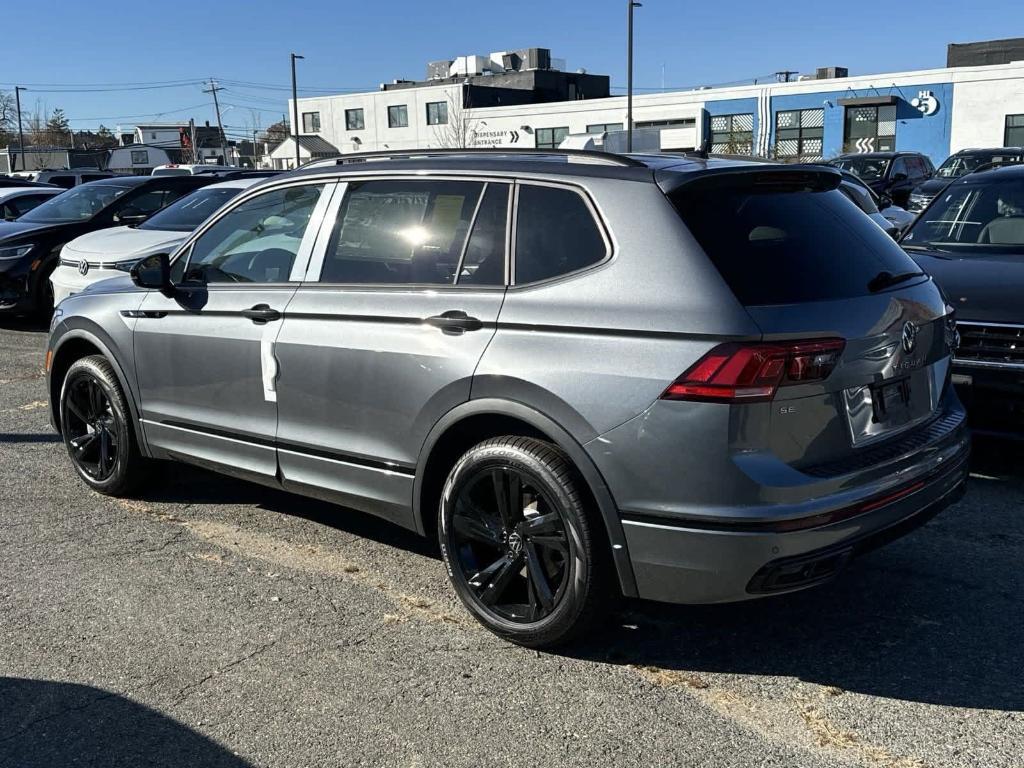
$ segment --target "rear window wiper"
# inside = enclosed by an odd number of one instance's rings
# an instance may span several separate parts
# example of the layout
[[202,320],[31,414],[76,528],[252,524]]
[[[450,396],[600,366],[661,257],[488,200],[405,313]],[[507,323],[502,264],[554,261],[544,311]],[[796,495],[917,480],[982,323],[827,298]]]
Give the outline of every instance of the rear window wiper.
[[881,291],[898,284],[917,277],[924,277],[927,273],[920,271],[904,272],[895,274],[887,271],[881,271],[869,281],[867,287],[869,291],[873,293]]

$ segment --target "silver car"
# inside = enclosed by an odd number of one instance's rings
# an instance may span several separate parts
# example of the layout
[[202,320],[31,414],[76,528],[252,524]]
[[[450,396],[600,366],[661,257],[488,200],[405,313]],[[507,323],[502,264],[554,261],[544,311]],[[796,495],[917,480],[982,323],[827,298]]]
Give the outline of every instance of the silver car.
[[510,153],[454,151],[322,162],[250,187],[190,236],[172,255],[149,256],[126,277],[101,282],[62,302],[54,314],[46,359],[52,416],[80,478],[98,492],[121,495],[138,488],[152,459],[174,459],[341,504],[338,515],[369,513],[438,539],[453,587],[470,612],[494,633],[531,647],[563,643],[591,626],[617,595],[687,603],[735,601],[801,589],[833,578],[851,558],[924,522],[963,491],[968,451],[964,412],[949,381],[956,334],[952,314],[931,279],[837,189],[842,176],[834,169],[664,156],[626,156],[560,151]]

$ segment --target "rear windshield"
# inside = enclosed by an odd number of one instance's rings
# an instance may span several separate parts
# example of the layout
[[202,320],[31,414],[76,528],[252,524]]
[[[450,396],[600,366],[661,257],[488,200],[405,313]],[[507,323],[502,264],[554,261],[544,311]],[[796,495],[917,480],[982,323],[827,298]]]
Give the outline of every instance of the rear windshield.
[[883,271],[896,275],[920,270],[882,229],[839,191],[792,191],[764,190],[743,186],[708,188],[697,185],[674,192],[671,198],[684,221],[739,300],[746,306],[801,303],[869,295],[868,283]]

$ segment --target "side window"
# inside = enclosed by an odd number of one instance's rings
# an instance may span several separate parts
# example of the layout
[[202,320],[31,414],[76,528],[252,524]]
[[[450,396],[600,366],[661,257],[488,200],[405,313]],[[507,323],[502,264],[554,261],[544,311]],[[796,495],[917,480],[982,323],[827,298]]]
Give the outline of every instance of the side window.
[[896,175],[901,173],[910,176],[910,172],[907,163],[906,158],[902,157],[898,157],[894,159],[890,179],[894,179]]
[[580,194],[567,189],[523,184],[519,190],[517,209],[515,271],[515,284],[522,284],[543,280],[572,272],[600,262],[607,256],[608,248],[590,209]]
[[68,175],[61,175],[57,176],[52,176],[47,182],[68,189],[72,188],[75,184],[75,177]]
[[323,191],[322,184],[287,187],[270,191],[244,202],[217,221],[193,243],[185,274],[185,280],[196,280],[211,283],[271,283],[288,281],[292,266],[315,206]]
[[43,202],[49,199],[50,196],[42,195],[25,195],[8,201],[7,206],[15,216],[19,216],[28,212]]
[[148,215],[155,212],[172,199],[167,196],[170,194],[167,190],[148,190],[138,195],[125,200],[122,204],[118,206],[118,212],[122,214],[126,213]]
[[111,177],[108,175],[84,174],[81,177],[81,182],[84,183],[109,178]]
[[477,213],[463,259],[457,282],[461,285],[505,286],[505,265],[509,191],[509,184],[489,183]]
[[484,187],[484,183],[455,181],[383,180],[351,184],[338,215],[320,278],[320,282],[355,284],[454,284],[469,229]]

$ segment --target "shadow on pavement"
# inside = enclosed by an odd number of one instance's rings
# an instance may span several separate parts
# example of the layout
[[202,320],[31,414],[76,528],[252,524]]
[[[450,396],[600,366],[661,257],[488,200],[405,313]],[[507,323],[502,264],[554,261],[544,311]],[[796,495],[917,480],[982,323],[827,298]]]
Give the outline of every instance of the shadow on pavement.
[[336,529],[341,532],[368,539],[417,554],[438,559],[440,555],[433,538],[426,538],[386,520],[336,504],[264,486],[188,465],[167,463],[160,466],[171,471],[157,473],[157,480],[138,495],[139,500],[161,503],[206,504],[251,504],[268,511],[300,518]]
[[117,694],[89,686],[57,682],[0,677],[0,764],[28,768],[51,768],[74,765],[117,766],[213,766],[219,768],[244,768],[248,763],[216,743],[175,720]]
[[942,705],[1012,711],[1024,710],[1024,517],[1021,513],[1024,485],[1024,449],[1017,444],[978,444],[972,463],[973,475],[965,499],[916,532],[857,561],[831,585],[786,596],[719,606],[675,606],[641,602],[627,603],[611,629],[570,654],[607,663],[651,666],[698,675],[704,672],[785,676],[870,695]]
[[52,433],[0,433],[0,443],[61,443],[62,439],[60,435]]

